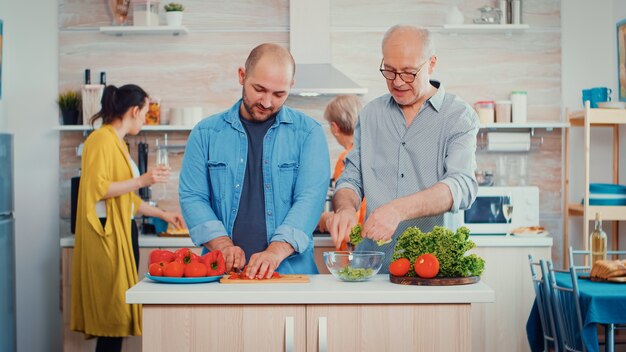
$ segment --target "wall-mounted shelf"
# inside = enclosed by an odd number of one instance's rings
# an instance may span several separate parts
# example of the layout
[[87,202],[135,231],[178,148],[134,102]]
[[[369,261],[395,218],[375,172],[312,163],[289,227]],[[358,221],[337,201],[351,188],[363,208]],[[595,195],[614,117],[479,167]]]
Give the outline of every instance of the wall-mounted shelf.
[[496,130],[501,129],[530,129],[531,136],[534,136],[535,129],[545,129],[549,132],[555,129],[564,128],[568,128],[570,124],[563,122],[549,122],[533,121],[525,123],[494,123],[490,124],[480,125],[480,129]]
[[[191,131],[193,128],[193,126],[169,125],[146,125],[142,127],[141,132],[160,131],[166,132],[171,131]],[[60,131],[91,131],[94,129],[90,126],[86,125],[66,125],[62,126],[57,126],[53,129]]]
[[183,34],[188,34],[188,29],[184,26],[106,26],[98,28],[101,33],[118,36],[121,36],[125,34],[133,34],[166,35],[170,34],[176,36]]
[[466,24],[456,25],[444,24],[443,27],[443,32],[452,33],[460,33],[483,34],[499,34],[503,33],[505,34],[520,33],[526,31],[531,27],[527,24]]
[[544,128],[549,130],[557,128],[566,128],[570,125],[564,122],[540,122],[542,121],[532,122],[533,121],[525,123],[496,123],[481,125],[480,126],[481,129],[503,129],[534,128]]

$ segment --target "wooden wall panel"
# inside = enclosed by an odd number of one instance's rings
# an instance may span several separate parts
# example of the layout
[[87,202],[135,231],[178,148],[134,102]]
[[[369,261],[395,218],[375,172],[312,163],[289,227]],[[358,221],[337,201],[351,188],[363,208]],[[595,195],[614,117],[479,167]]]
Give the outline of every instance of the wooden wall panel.
[[79,87],[83,80],[84,69],[90,68],[92,73],[92,82],[96,82],[101,71],[107,72],[107,84],[122,85],[128,83],[138,84],[148,91],[150,95],[162,98],[162,108],[193,106],[202,106],[207,115],[223,110],[230,106],[240,97],[241,87],[237,80],[237,68],[245,63],[245,59],[252,48],[263,42],[275,42],[287,46],[288,34],[275,32],[264,33],[220,32],[195,33],[178,37],[145,35],[139,36],[110,36],[95,32],[60,32],[60,66],[59,79],[60,89],[67,89]]
[[[244,62],[250,49],[263,42],[274,42],[289,47],[289,0],[185,0],[184,24],[191,30],[189,34],[175,37],[166,35],[128,35],[117,37],[98,33],[97,27],[111,24],[111,17],[105,0],[60,0],[59,5],[59,90],[78,89],[82,83],[84,68],[92,69],[92,81],[97,81],[100,71],[106,71],[109,84],[138,83],[152,95],[162,99],[162,114],[167,114],[170,107],[201,106],[206,116],[229,108],[241,96],[241,88],[237,81],[236,71]],[[477,8],[496,1],[472,0],[399,0],[391,2],[368,0],[332,0],[331,5],[331,45],[332,63],[359,84],[368,88],[370,92],[361,98],[365,103],[388,91],[378,69],[381,58],[380,44],[385,30],[394,24],[405,23],[427,26],[432,30],[438,59],[434,78],[441,80],[446,90],[471,104],[478,100],[506,100],[511,90],[528,90],[529,121],[561,121],[561,99],[560,0],[523,0],[522,21],[531,25],[530,30],[509,36],[502,34],[446,34],[441,27],[451,6],[457,6],[464,14],[466,24],[479,15]],[[561,194],[562,164],[560,131],[538,131],[531,152],[523,154],[509,153],[505,156],[514,163],[526,158],[528,166],[529,184],[540,186],[542,221],[559,242],[561,234]],[[69,177],[74,176],[80,161],[74,154],[74,149],[84,137],[81,132],[62,132],[61,147],[61,217],[69,220]],[[333,139],[322,116],[325,106],[332,97],[306,98],[291,96],[286,104],[303,111],[322,123],[327,134],[333,167],[342,149]],[[476,152],[479,169],[495,169],[499,154],[480,149]],[[136,158],[136,140],[147,140],[153,147],[155,138],[163,138],[163,133],[151,132],[129,140],[132,155]],[[177,170],[173,170],[172,180],[168,186],[174,195],[177,188]],[[169,209],[177,209],[177,197],[161,202]],[[188,132],[167,134],[183,143]],[[174,165],[180,162],[180,153],[170,157]],[[69,225],[64,221],[61,226],[61,233],[66,235]],[[544,145],[539,145],[539,137],[544,137]]]

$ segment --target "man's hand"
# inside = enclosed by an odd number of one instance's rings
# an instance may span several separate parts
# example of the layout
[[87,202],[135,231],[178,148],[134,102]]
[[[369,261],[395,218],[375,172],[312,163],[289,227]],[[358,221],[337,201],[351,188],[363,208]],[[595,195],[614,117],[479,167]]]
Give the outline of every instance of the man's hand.
[[343,243],[349,241],[350,230],[358,223],[357,212],[353,209],[348,208],[344,209],[340,209],[329,217],[326,224],[336,249],[340,249]]
[[256,253],[251,256],[250,261],[244,274],[248,276],[251,279],[256,278],[260,279],[267,278],[269,279],[280,264],[281,261],[277,255],[273,253],[266,251]]
[[278,267],[282,261],[294,252],[293,248],[290,244],[283,242],[271,242],[267,249],[265,251],[253,254],[251,257],[245,273],[250,279],[256,278],[261,279],[265,278],[267,279],[271,278],[274,272]]
[[375,241],[387,241],[391,239],[399,224],[403,219],[401,211],[395,206],[394,202],[390,202],[376,209],[367,219],[364,224],[362,235],[364,238],[368,238]]
[[226,247],[220,250],[224,256],[226,267],[226,272],[231,272],[234,268],[238,269],[242,269],[246,264],[245,253],[240,247],[232,245],[233,246]]
[[225,260],[226,272],[229,272],[233,270],[233,268],[242,269],[245,265],[246,261],[244,251],[239,247],[234,245],[234,244],[230,238],[226,236],[222,236],[214,239],[209,242],[204,244],[207,249],[211,251],[220,250]]
[[327,222],[328,220],[332,215],[334,213],[330,212],[323,212],[318,223],[318,230],[323,233],[326,232],[328,232],[328,227]]

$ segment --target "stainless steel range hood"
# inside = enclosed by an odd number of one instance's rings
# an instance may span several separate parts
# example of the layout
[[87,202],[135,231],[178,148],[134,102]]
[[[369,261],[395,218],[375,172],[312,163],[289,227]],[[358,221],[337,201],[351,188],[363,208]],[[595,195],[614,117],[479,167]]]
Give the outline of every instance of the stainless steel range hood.
[[362,87],[341,72],[331,64],[330,41],[330,0],[290,0],[290,50],[296,62],[295,86],[290,90],[292,94],[307,96],[349,94],[366,94],[368,90]]

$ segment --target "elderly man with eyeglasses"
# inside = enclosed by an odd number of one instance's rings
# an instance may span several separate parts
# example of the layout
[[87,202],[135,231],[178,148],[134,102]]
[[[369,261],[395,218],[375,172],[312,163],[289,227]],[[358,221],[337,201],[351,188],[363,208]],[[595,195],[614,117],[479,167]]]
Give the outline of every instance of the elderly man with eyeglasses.
[[[389,29],[382,40],[382,59],[380,71],[386,80],[389,93],[373,100],[362,109],[354,136],[354,147],[345,160],[345,169],[338,181],[333,199],[334,214],[326,222],[337,249],[348,237],[351,229],[357,222],[356,212],[363,197],[367,197],[367,214],[362,233],[364,239],[355,250],[373,250],[384,251],[386,260],[382,270],[387,270],[397,238],[409,226],[417,226],[424,232],[431,231],[434,226],[445,226],[453,230],[459,226],[462,215],[459,211],[470,207],[476,196],[478,186],[474,175],[475,167],[476,136],[479,128],[478,117],[473,109],[454,95],[447,93],[439,82],[430,79],[436,67],[437,58],[434,52],[432,38],[428,30],[400,24]],[[390,242],[382,246],[377,245],[377,241]]]

